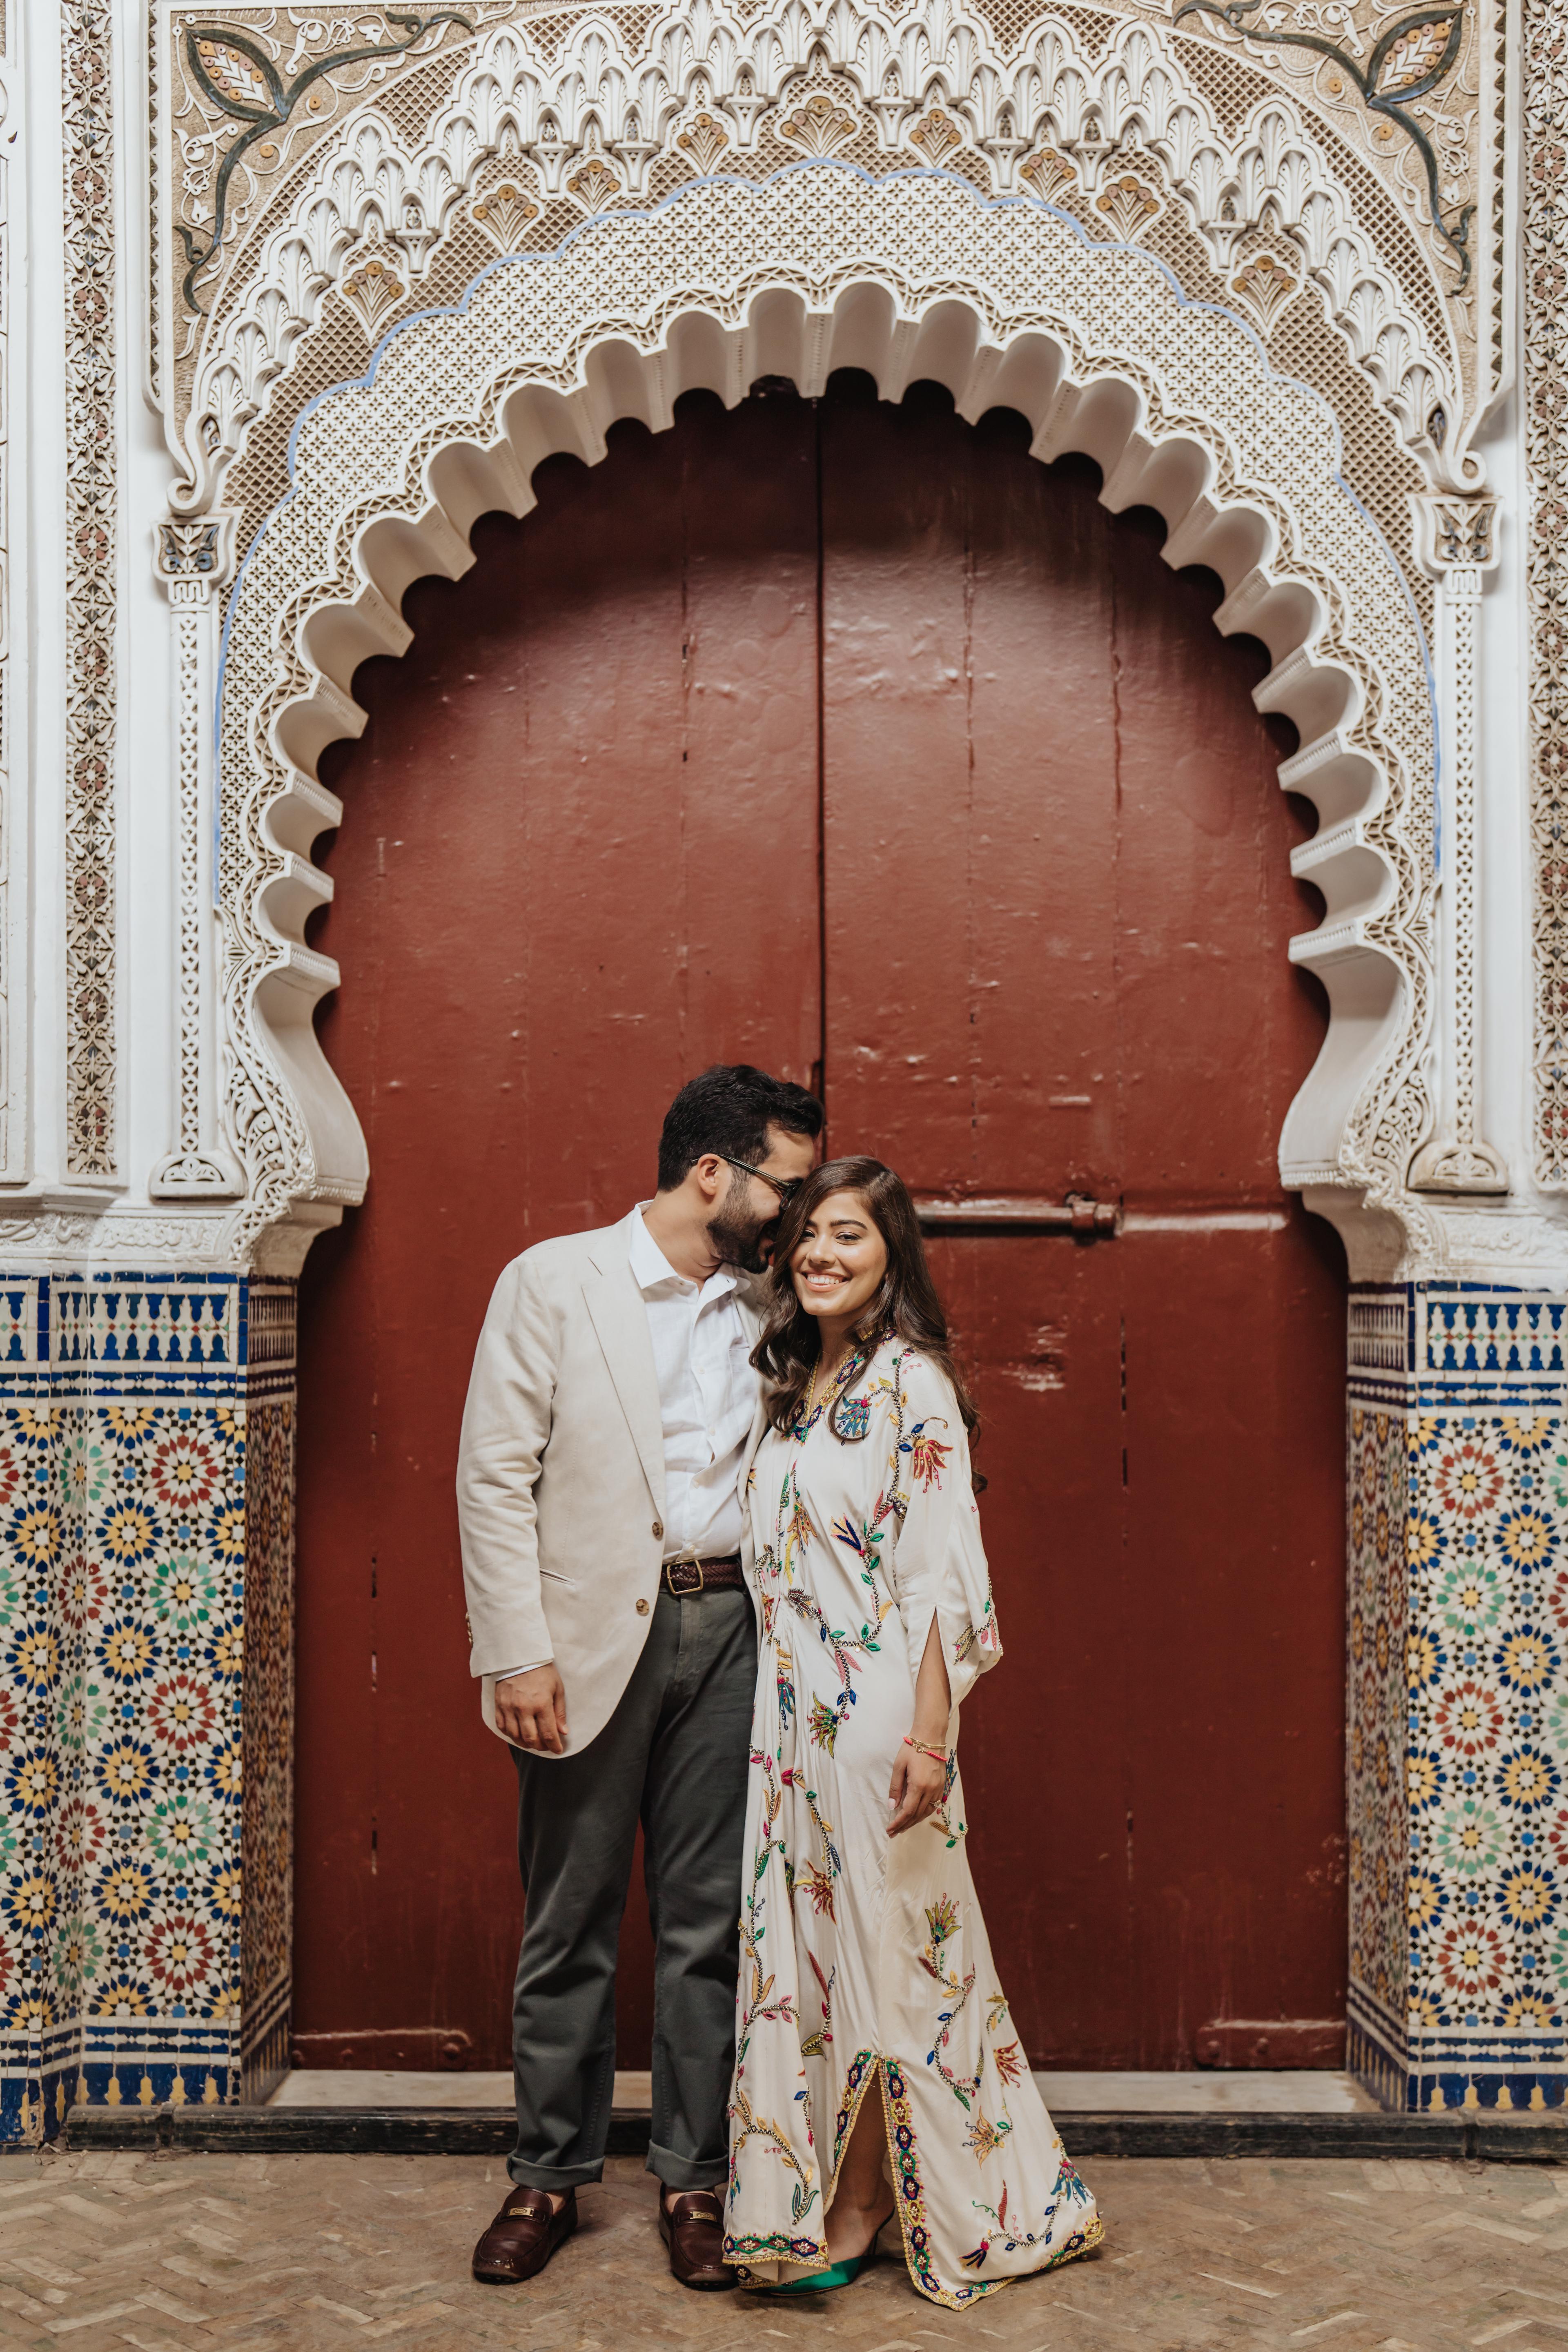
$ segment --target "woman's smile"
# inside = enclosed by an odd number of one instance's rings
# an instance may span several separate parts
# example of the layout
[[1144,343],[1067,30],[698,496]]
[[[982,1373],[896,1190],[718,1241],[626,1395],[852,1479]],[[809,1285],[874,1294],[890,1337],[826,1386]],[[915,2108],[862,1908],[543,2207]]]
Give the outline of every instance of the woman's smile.
[[[805,1224],[789,1262],[796,1298],[807,1313],[824,1318],[824,1332],[843,1332],[875,1296],[886,1271],[889,1256],[885,1240],[859,1195],[845,1190],[826,1197]],[[824,1360],[831,1362],[835,1346],[825,1342]]]

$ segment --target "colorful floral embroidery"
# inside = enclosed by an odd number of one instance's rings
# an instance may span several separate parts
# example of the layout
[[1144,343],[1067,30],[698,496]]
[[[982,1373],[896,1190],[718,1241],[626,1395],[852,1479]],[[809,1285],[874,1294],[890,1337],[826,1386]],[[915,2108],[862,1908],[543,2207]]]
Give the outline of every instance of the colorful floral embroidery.
[[918,1352],[889,1341],[851,1370],[831,1403],[763,1438],[750,1498],[763,1661],[752,1739],[726,2255],[754,2284],[825,2266],[824,2215],[865,2097],[881,2095],[909,2268],[921,2293],[954,2310],[1089,2241],[1071,2221],[1008,2262],[998,2242],[982,2277],[964,2274],[973,2193],[1001,2209],[1006,2164],[1007,2212],[1037,2211],[1058,2174],[1059,2151],[995,1980],[961,1843],[965,1833],[956,1755],[950,1753],[941,1808],[926,1829],[889,1846],[885,1795],[930,1625],[939,1622],[956,1704],[1000,1652],[963,1433],[948,1389]]
[[844,1397],[830,1423],[835,1433],[844,1441],[853,1443],[864,1440],[869,1431],[870,1400],[868,1395],[856,1398]]
[[824,1818],[815,1792],[801,1783],[799,1775],[785,1768],[781,1777],[785,1786],[800,1785],[819,1851],[795,1875],[795,1888],[805,1887],[815,1912],[831,1918],[835,1917],[834,1887],[842,1868],[841,1859],[833,1841],[832,1825]]
[[[832,2042],[832,1993],[836,1967],[825,1977],[817,1956],[808,1950],[807,1958],[819,1990],[821,2020],[818,2029],[802,2038],[800,2044],[802,2057],[823,2056]],[[836,2141],[835,2166],[837,2159],[837,2149]]]
[[858,2112],[860,2087],[868,2069],[873,2063],[873,2053],[860,2050],[852,2061],[846,2077],[842,2100],[836,2116],[833,2163],[836,2177],[850,2126]]
[[[783,1842],[773,1834],[783,1809],[783,1789],[774,1780],[774,1759],[753,1749],[750,1761],[763,1774],[763,1841],[743,1900],[741,1931],[742,1959],[735,2079],[730,2105],[731,2133],[729,2199],[731,2205],[741,2191],[741,2157],[749,2141],[761,2138],[795,2175],[791,2199],[791,2220],[798,2224],[816,2200],[810,2166],[796,2154],[788,2133],[775,2121],[754,2112],[743,2078],[753,2032],[759,2024],[776,2022],[796,2025],[793,1994],[784,1988],[775,1992],[776,1972],[764,1969],[765,1896],[761,1891],[771,1854],[783,1851]],[[736,2242],[736,2251],[760,2252],[763,2247]]]
[[952,2308],[961,2308],[1008,2283],[1003,2279],[947,2287],[935,2273],[925,2201],[922,2191],[917,2143],[905,2081],[897,2068],[889,2063],[883,2068],[890,2146],[895,2168],[895,2183],[908,2263],[916,2284],[931,2299]]
[[[961,2257],[965,2268],[978,2269],[984,2264],[995,2243],[1007,2252],[1032,2249],[1048,2239],[1058,2208],[1063,2203],[1088,2205],[1090,2201],[1087,2189],[1064,2153],[1061,2158],[1056,2188],[1037,2231],[1026,2231],[1007,2218],[1008,2192],[1005,2183],[996,2208],[973,2200],[974,2210],[989,2216],[993,2231],[983,2237],[978,2246]],[[1104,2231],[1097,2215],[1081,2232],[1076,2232],[1047,2265],[1052,2268],[1099,2242]]]
[[983,2113],[972,2120],[965,2135],[964,2144],[983,2165],[1012,2130],[1011,2121],[1005,2116],[1000,2125],[993,2124]]
[[944,2056],[954,2026],[975,1983],[975,1971],[972,1967],[962,1979],[947,1966],[943,1947],[958,1932],[959,1907],[945,1893],[925,1910],[930,1938],[918,1956],[920,1965],[951,2000],[952,2007],[939,2013],[934,2045],[926,2057],[967,2112],[979,2089],[981,2073],[959,2079],[950,2071]]
[[787,1435],[795,1443],[803,1444],[825,1414],[830,1414],[868,1361],[865,1349],[852,1349],[842,1363],[823,1396],[807,1412],[806,1400],[803,1398],[794,1421],[789,1424]]
[[790,2262],[810,2268],[827,2269],[820,2241],[808,2238],[794,2238],[777,2232],[763,2236],[726,2234],[723,2242],[724,2259],[736,2264],[738,2275],[743,2282],[750,2277],[746,2261],[775,2260]]
[[[951,1444],[941,1443],[935,1437],[925,1433],[931,1423],[923,1422],[915,1424],[908,1442],[912,1476],[921,1486],[928,1489],[940,1483],[946,1457],[952,1450]],[[934,1423],[935,1427],[947,1427],[944,1418]]]
[[[816,2202],[818,2194],[812,2183],[812,2169],[798,2158],[786,2132],[775,2121],[753,2115],[748,2095],[737,2081],[733,2090],[730,2110],[731,2135],[730,2167],[730,2196],[732,2201],[741,2192],[740,2159],[745,2145],[753,2138],[761,2137],[795,2176],[791,2195],[791,2217],[796,2222],[803,2221]],[[736,2242],[737,2251],[760,2252],[763,2244],[775,2241]],[[821,2252],[814,2241],[789,2240],[790,2246],[805,2245],[810,2253]],[[806,2255],[794,2254],[790,2259],[807,2259]]]
[[1013,2085],[1022,2080],[1026,2066],[1020,2043],[1015,2042],[994,2048],[993,2054],[997,2072],[1005,2084]]

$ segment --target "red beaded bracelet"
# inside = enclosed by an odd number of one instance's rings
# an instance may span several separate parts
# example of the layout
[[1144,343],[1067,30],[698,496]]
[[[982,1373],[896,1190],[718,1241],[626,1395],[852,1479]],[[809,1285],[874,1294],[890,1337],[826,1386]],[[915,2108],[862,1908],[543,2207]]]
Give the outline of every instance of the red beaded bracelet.
[[910,1735],[904,1735],[903,1744],[910,1746],[930,1759],[942,1764],[945,1767],[949,1760],[948,1750],[931,1747],[918,1741]]

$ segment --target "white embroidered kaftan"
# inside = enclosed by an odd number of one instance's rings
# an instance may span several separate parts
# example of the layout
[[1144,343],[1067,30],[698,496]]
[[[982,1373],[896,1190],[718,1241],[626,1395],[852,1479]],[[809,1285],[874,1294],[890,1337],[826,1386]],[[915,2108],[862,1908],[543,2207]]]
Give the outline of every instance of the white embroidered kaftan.
[[889,1780],[913,1714],[915,1680],[935,1612],[952,1690],[952,1748],[962,1696],[1001,1654],[963,1423],[946,1376],[896,1339],[847,1363],[822,1405],[760,1443],[748,1486],[761,1638],[751,1762],[725,2252],[744,2280],[771,2284],[826,2264],[825,2215],[860,2100],[881,2069],[891,2171],[910,2275],[921,2293],[952,2308],[1087,2251],[1102,2234],[1093,2200],[1068,2160],[1033,2082],[995,1974],[969,1868],[955,1756],[942,1808],[895,1840],[887,1836]]

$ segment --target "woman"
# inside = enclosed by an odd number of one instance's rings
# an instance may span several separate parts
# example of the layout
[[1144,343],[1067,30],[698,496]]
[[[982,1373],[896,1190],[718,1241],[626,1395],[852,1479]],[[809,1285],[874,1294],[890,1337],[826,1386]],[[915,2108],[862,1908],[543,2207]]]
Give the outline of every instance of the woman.
[[959,1701],[1001,1654],[970,1473],[968,1433],[975,1419],[953,1361],[912,1203],[901,1179],[873,1159],[826,1162],[786,1205],[775,1242],[768,1311],[752,1360],[771,1386],[748,1488],[762,1641],[752,1752],[725,2252],[745,2284],[784,2293],[847,2284],[872,2260],[879,2228],[898,2210],[910,2276],[922,2294],[952,2308],[1087,2251],[1102,2235],[1093,2200],[1068,2161],[1035,2086],[997,1982],[965,1855],[962,1792],[953,1749]]

